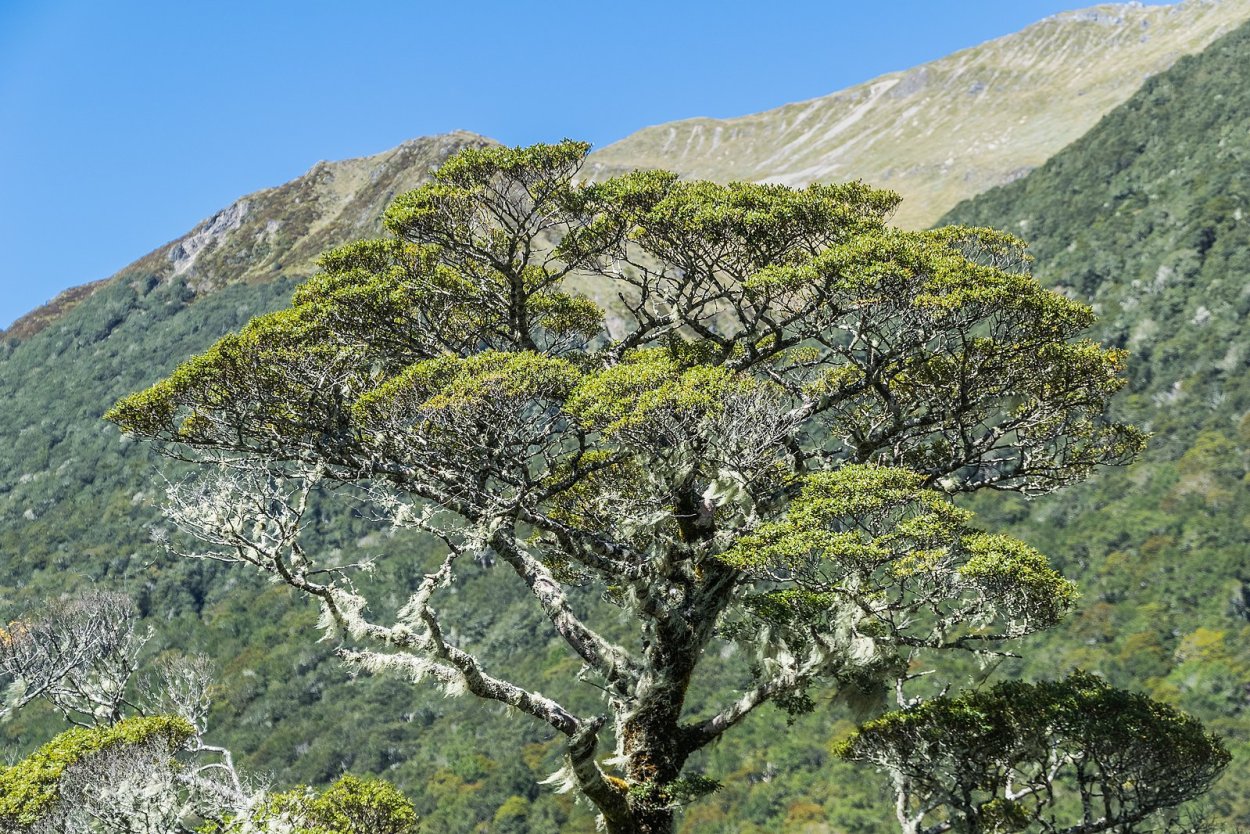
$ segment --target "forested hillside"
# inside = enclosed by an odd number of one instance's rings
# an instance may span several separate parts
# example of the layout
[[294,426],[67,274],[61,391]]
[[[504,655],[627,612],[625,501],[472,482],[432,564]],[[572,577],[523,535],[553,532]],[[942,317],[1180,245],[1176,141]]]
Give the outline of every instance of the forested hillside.
[[1084,601],[1069,623],[1044,638],[1044,649],[1031,656],[1026,672],[1040,676],[1080,666],[1195,711],[1228,737],[1239,757],[1217,789],[1216,806],[1244,825],[1250,815],[1250,479],[1250,28],[1243,28],[1156,78],[1082,138],[1030,176],[957,207],[944,221],[1000,226],[1029,239],[1043,281],[1093,305],[1101,317],[1093,335],[1131,350],[1130,388],[1118,401],[1118,413],[1155,433],[1145,459],[1126,470],[1107,472],[1085,485],[1038,503],[1014,502],[997,517],[1057,558],[1083,589]]
[[[1095,334],[1132,350],[1131,387],[1117,407],[1156,434],[1146,461],[1034,504],[998,496],[977,506],[987,525],[1004,524],[1049,554],[1081,587],[1085,595],[1073,620],[1029,647],[1025,667],[998,670],[1047,678],[1078,666],[1191,709],[1225,734],[1238,757],[1213,795],[1213,809],[1222,819],[1250,825],[1250,718],[1250,495],[1250,333],[1244,323],[1250,309],[1250,29],[1242,29],[1156,78],[1080,140],[1030,176],[959,207],[947,220],[1008,228],[1031,241],[1042,279],[1096,305],[1102,319]],[[216,658],[221,680],[212,734],[280,784],[330,781],[345,769],[383,773],[415,798],[427,832],[546,832],[590,830],[590,813],[535,782],[558,766],[543,729],[499,711],[381,676],[350,680],[325,645],[311,642],[315,609],[283,589],[207,563],[173,559],[153,540],[163,486],[148,450],[121,437],[98,416],[121,395],[141,388],[257,313],[286,305],[293,282],[312,250],[239,284],[211,278],[243,274],[265,260],[248,260],[275,218],[254,212],[251,220],[237,248],[179,273],[175,243],[0,348],[0,533],[0,620],[32,600],[95,582],[134,594],[156,633],[150,649],[195,648]],[[831,746],[852,727],[845,704],[823,703],[792,727],[776,709],[755,715],[742,734],[706,754],[727,788],[686,812],[684,832],[885,831],[894,827],[887,793],[871,775],[831,760]],[[519,597],[513,578],[482,564],[453,596],[475,630],[460,636],[489,657],[530,657],[533,686],[553,690],[575,671]],[[325,511],[316,530],[322,546],[347,561],[387,552],[389,568],[373,579],[401,601],[427,567],[420,541],[384,534],[370,520]],[[0,728],[3,745],[26,751],[59,729],[48,715],[27,713]],[[373,233],[372,202],[356,204],[335,234]],[[423,173],[439,154],[412,163]]]

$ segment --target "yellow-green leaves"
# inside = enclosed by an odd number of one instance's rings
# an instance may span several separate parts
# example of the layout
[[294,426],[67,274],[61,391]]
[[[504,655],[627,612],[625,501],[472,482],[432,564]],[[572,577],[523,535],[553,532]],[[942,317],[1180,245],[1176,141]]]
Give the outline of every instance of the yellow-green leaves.
[[[540,218],[574,209],[579,205],[579,190],[574,181],[590,145],[567,140],[556,144],[541,144],[517,148],[493,147],[465,149],[435,171],[435,182],[398,196],[385,213],[385,228],[397,237],[415,242],[471,246],[494,260],[505,261],[517,253],[510,252],[509,234],[527,229],[537,235],[543,227]],[[500,222],[494,227],[481,222],[489,216]],[[501,237],[493,234],[508,229]]]
[[527,307],[536,326],[557,336],[576,336],[589,341],[603,332],[604,311],[589,299],[564,293],[547,292],[533,295]]
[[916,549],[949,545],[957,541],[962,525],[971,515],[953,506],[939,494],[923,488],[923,476],[904,470],[871,465],[849,465],[834,471],[814,474],[804,479],[801,493],[790,503],[784,520],[768,523],[746,536],[720,556],[721,560],[747,571],[821,571],[826,562],[833,571],[873,570],[877,566],[908,557]]
[[833,185],[815,185],[799,190],[778,185],[747,183],[723,185],[700,181],[670,183],[662,197],[649,203],[633,218],[638,226],[631,237],[648,251],[678,261],[690,254],[709,258],[704,263],[710,267],[715,253],[727,262],[737,262],[745,278],[750,272],[807,258],[827,246],[882,227],[884,218],[898,202],[898,196],[857,182]]
[[558,143],[548,144],[540,143],[524,147],[510,148],[498,146],[466,149],[449,160],[434,173],[439,182],[463,188],[472,188],[490,184],[500,175],[517,182],[542,184],[565,181],[571,172],[577,170],[590,150],[590,143],[566,139]]
[[[969,529],[970,513],[953,505],[943,494],[924,488],[924,478],[914,472],[872,465],[852,465],[806,477],[800,494],[791,502],[784,520],[767,523],[735,543],[718,558],[749,573],[833,600],[858,599],[864,612],[877,611],[883,621],[892,621],[902,611],[940,616],[942,610],[961,609],[967,621],[1002,629],[998,634],[1013,636],[1053,625],[1068,611],[1076,597],[1075,587],[1056,572],[1041,554],[1016,539]],[[947,628],[931,619],[926,627]]]
[[212,825],[204,829],[205,834],[238,834],[258,830],[280,830],[296,834],[415,834],[418,829],[418,818],[412,802],[393,786],[382,779],[362,779],[349,774],[342,777],[323,792],[317,793],[306,787],[271,795],[245,819],[232,820],[224,825]]
[[143,392],[125,398],[104,416],[126,430],[142,435],[196,443],[219,441],[231,434],[292,438],[323,428],[335,418],[335,393],[355,375],[356,354],[336,340],[321,309],[307,305],[255,318],[243,331],[224,337],[205,353],[182,364],[170,377]]
[[[424,324],[435,332],[444,328],[444,316],[463,323],[465,333],[458,339],[442,339],[441,349],[461,355],[483,347],[490,349],[538,350],[558,353],[591,340],[602,334],[602,312],[590,301],[560,289],[572,269],[598,257],[605,243],[587,229],[594,224],[588,209],[588,188],[575,181],[589,145],[567,141],[557,144],[515,148],[494,147],[469,149],[454,157],[435,172],[435,181],[398,197],[386,212],[386,228],[400,240],[418,244],[450,273],[417,301],[433,315],[423,316]],[[584,231],[583,244],[595,240],[586,250],[572,243]]]
[[632,352],[621,363],[587,376],[571,394],[566,410],[586,425],[610,436],[633,430],[640,430],[659,421],[676,421],[688,426],[692,432],[699,420],[722,413],[729,398],[757,389],[767,384],[749,375],[736,373],[722,366],[695,365],[686,367],[667,347]]
[[1004,535],[974,532],[963,536],[961,543],[968,556],[959,569],[961,579],[979,586],[984,594],[995,599],[1003,611],[1040,625],[1056,624],[1071,608],[1078,596],[1075,585],[1061,576],[1050,564],[1044,555],[1020,541]]
[[569,361],[530,352],[516,353],[489,352],[462,359],[446,356],[415,364],[393,379],[360,399],[355,408],[356,417],[366,424],[405,412],[415,415],[424,412],[469,410],[493,403],[545,400],[560,403],[579,381],[580,374]]
[[33,825],[53,810],[61,797],[60,782],[67,770],[100,754],[137,747],[151,748],[171,757],[194,733],[194,729],[183,718],[159,716],[147,718],[131,718],[113,725],[73,729],[62,733],[28,757],[14,765],[0,770],[0,831],[20,831]]

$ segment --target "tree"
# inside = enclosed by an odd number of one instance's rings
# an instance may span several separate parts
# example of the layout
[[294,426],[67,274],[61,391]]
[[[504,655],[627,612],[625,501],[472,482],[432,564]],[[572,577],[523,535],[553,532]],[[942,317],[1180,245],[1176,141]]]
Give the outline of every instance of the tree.
[[182,718],[162,716],[150,718],[133,718],[95,727],[80,727],[63,733],[14,766],[0,769],[0,830],[8,834],[84,834],[88,832],[115,831],[131,834],[164,834],[190,830],[177,825],[184,814],[186,792],[173,789],[180,776],[171,764],[174,756],[195,734],[194,728]]
[[1138,826],[1206,791],[1230,761],[1229,752],[1196,719],[1141,695],[1114,689],[1093,675],[1077,673],[1064,680],[1037,684],[1010,682],[952,697],[941,696],[868,722],[837,751],[843,757],[875,764],[892,775],[898,795],[898,816],[905,834],[939,834],[946,831],[1017,831],[1032,827],[1043,832],[1070,834],[1140,830]]
[[[387,239],[358,242],[327,252],[288,310],[256,319],[153,387],[120,401],[107,416],[124,430],[159,442],[166,453],[202,464],[200,474],[169,489],[168,515],[202,545],[189,555],[251,565],[315,599],[345,661],[373,671],[390,670],[508,705],[548,724],[565,739],[565,785],[592,801],[612,834],[671,831],[676,807],[716,785],[685,769],[690,758],[768,702],[801,712],[816,688],[859,687],[914,678],[927,656],[945,652],[1000,653],[1005,642],[1055,624],[1071,606],[1076,592],[1037,550],[1005,536],[979,531],[952,497],[984,489],[1044,494],[1139,453],[1144,435],[1105,416],[1107,400],[1123,385],[1123,353],[1078,338],[1093,319],[1090,309],[1040,287],[1030,276],[1023,244],[1003,232],[964,228],[908,233],[885,225],[898,197],[857,183],[806,187],[680,181],[668,172],[637,172],[596,184],[578,181],[588,145],[566,143],[463,151],[438,169],[433,183],[399,197],[386,212]],[[437,594],[474,560],[511,570],[584,669],[578,678],[606,693],[606,715],[586,714],[518,683],[458,641],[437,608]],[[391,524],[424,530],[444,551],[401,611],[380,622],[346,567],[304,550],[300,533],[318,496],[368,503]],[[686,697],[706,655],[724,649],[752,658],[738,695],[707,714],[688,715]],[[635,630],[587,621],[592,593],[621,607]],[[610,730],[616,754],[599,761]]]
[[[212,675],[203,657],[171,655],[152,665],[139,662],[148,635],[141,633],[134,604],[123,594],[93,591],[44,604],[0,628],[0,684],[7,682],[0,720],[41,698],[76,725],[10,767],[0,767],[0,834],[191,834],[409,834],[417,829],[413,805],[387,782],[345,776],[322,795],[306,789],[271,794],[237,772],[230,750],[206,742]],[[132,682],[144,664],[153,667],[141,683]]]

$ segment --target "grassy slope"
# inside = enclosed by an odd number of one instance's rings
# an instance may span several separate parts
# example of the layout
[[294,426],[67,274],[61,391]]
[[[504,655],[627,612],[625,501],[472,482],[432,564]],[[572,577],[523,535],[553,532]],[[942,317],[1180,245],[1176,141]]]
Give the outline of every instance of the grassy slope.
[[602,174],[634,167],[664,167],[694,178],[783,182],[791,185],[857,179],[898,191],[906,198],[895,221],[907,227],[925,227],[963,199],[1017,177],[1040,164],[1089,129],[1099,117],[1127,99],[1148,75],[1166,68],[1181,55],[1193,53],[1250,16],[1248,0],[1191,1],[1172,6],[1107,5],[1054,16],[1018,32],[903,72],[891,73],[832,95],[734,119],[693,119],[646,128],[598,152],[592,159]]

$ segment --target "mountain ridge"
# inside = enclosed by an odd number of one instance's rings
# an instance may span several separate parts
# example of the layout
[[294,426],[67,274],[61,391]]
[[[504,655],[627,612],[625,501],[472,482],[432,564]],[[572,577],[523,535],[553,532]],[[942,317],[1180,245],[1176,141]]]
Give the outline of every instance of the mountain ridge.
[[[1250,0],[1188,0],[1173,5],[1109,4],[1053,15],[1017,32],[909,69],[886,74],[850,88],[754,114],[723,120],[695,118],[644,128],[591,154],[587,170],[593,179],[635,168],[669,167],[682,175],[721,180],[756,179],[803,185],[816,180],[860,178],[875,186],[899,190],[905,199],[894,221],[903,225],[927,225],[960,200],[1023,175],[1094,124],[1097,118],[1133,93],[1145,77],[1166,67],[1183,54],[1196,51],[1236,23],[1250,18]],[[195,291],[211,290],[231,281],[269,280],[279,274],[311,275],[313,261],[324,248],[380,232],[380,216],[391,196],[414,186],[441,155],[436,149],[494,142],[467,130],[416,138],[375,154],[333,162],[321,161],[292,181],[245,195],[172,241],[158,247],[109,277],[68,289],[0,331],[0,342],[29,338],[108,283],[131,274],[164,274],[169,266],[190,274],[188,284]],[[1000,143],[984,137],[1003,126],[997,115],[987,120],[982,137],[965,149],[987,173],[974,173],[969,163],[960,167],[951,148],[892,154],[884,162],[854,151],[857,145],[906,149],[903,137],[872,128],[875,106],[895,107],[934,90],[937,78],[954,62],[973,60],[955,74],[976,73],[976,56],[1012,56],[1003,47],[1058,27],[1091,35],[1080,45],[1089,59],[1110,26],[1118,34],[1108,42],[1119,47],[1094,62],[1105,76],[1073,118],[1060,119],[1053,112],[1055,68],[1049,69],[1048,82],[1034,86],[1031,126],[1044,135]],[[735,146],[732,165],[722,162],[728,152],[714,140],[711,148],[693,142],[705,125],[721,131],[736,124],[746,138]],[[788,137],[790,128],[831,116],[820,111],[850,106],[817,142],[811,142],[813,127]],[[1127,34],[1144,23],[1149,31],[1128,65],[1142,71],[1140,77],[1115,71],[1133,43]],[[691,127],[687,151],[674,154],[668,141],[656,146],[656,132],[672,132]],[[1035,69],[1026,56],[1017,69],[998,67],[1004,72]],[[909,119],[919,118],[914,102],[900,112]],[[321,214],[293,201],[310,197]],[[1042,40],[1031,55],[1045,55],[1050,41]],[[751,145],[766,145],[771,153],[761,158]],[[947,124],[943,136],[957,136],[956,125]],[[941,129],[929,127],[926,148]],[[846,139],[840,146],[830,146],[831,139]],[[802,152],[785,156],[797,144]],[[1059,51],[1049,59],[1063,62]]]
[[1112,4],[1053,15],[1016,32],[905,70],[891,72],[846,89],[762,112],[728,119],[695,118],[645,128],[591,155],[591,169],[597,177],[607,176],[632,167],[667,167],[685,176],[702,179],[767,181],[799,186],[812,182],[857,179],[902,193],[904,200],[894,222],[909,227],[927,226],[962,199],[1021,176],[1091,128],[1100,117],[1134,93],[1146,78],[1172,65],[1179,56],[1196,52],[1250,16],[1250,3],[1245,0],[1190,0],[1172,5]]

